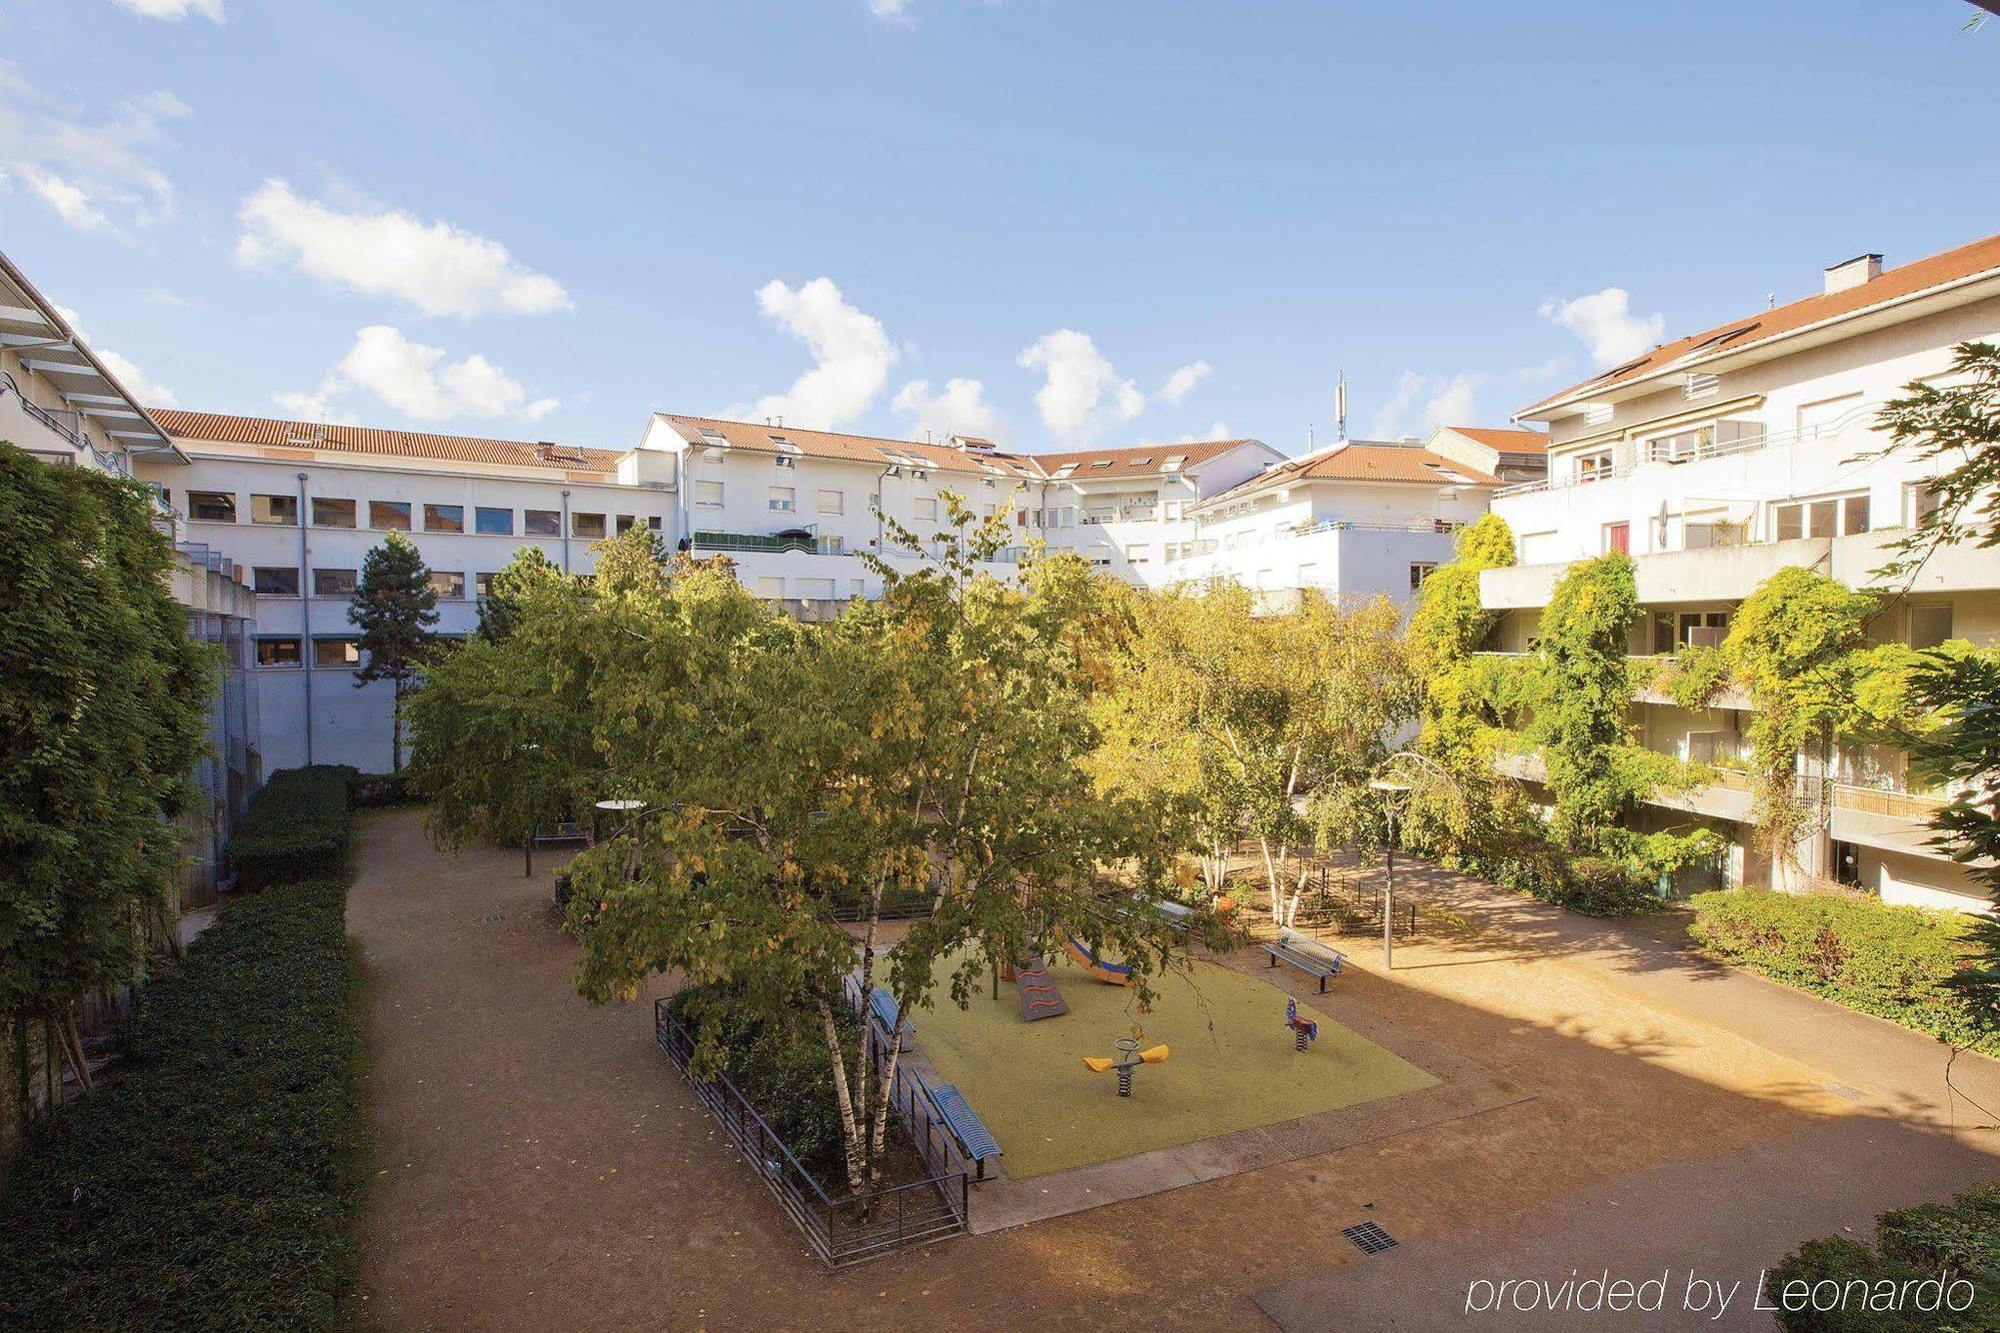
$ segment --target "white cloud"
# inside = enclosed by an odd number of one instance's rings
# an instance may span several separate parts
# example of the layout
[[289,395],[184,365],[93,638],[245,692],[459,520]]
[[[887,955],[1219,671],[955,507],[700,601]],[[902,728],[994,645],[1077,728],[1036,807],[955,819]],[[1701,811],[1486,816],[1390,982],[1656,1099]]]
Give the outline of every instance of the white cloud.
[[335,399],[355,389],[368,392],[411,418],[428,422],[458,418],[510,418],[534,422],[557,408],[556,398],[530,400],[522,384],[477,353],[447,364],[445,350],[412,341],[391,325],[371,325],[359,330],[352,346],[313,393],[282,393],[275,396],[280,405],[302,417],[323,417]]
[[236,248],[237,261],[249,267],[282,261],[323,282],[406,302],[427,315],[473,316],[487,313],[540,314],[572,308],[568,294],[558,281],[517,264],[503,244],[440,220],[427,225],[403,211],[346,211],[297,195],[285,180],[272,178],[245,198],[238,214],[244,230]]
[[1664,328],[1664,315],[1657,313],[1639,318],[1631,312],[1629,292],[1619,287],[1611,287],[1573,299],[1546,301],[1540,308],[1541,315],[1570,330],[1581,338],[1597,366],[1604,367],[1627,361],[1639,356],[1660,341]]
[[1391,398],[1375,413],[1370,433],[1373,438],[1391,439],[1412,433],[1423,435],[1440,426],[1476,424],[1478,420],[1477,390],[1491,377],[1481,373],[1462,373],[1451,375],[1428,375],[1406,370],[1399,378]]
[[1212,373],[1212,366],[1204,360],[1198,360],[1178,368],[1170,375],[1158,395],[1170,405],[1178,405],[1195,387]]
[[1212,423],[1207,432],[1199,435],[1191,433],[1182,435],[1178,442],[1182,444],[1202,443],[1233,438],[1227,423],[1219,420]]
[[119,7],[144,17],[170,21],[183,20],[191,14],[198,14],[217,23],[224,22],[223,0],[113,0]]
[[801,428],[836,429],[863,414],[887,382],[888,372],[898,355],[879,321],[848,303],[832,280],[822,275],[794,289],[774,278],[757,291],[758,304],[765,315],[807,346],[815,363],[783,393],[761,397],[750,408],[731,407],[729,414],[757,419],[780,418]]
[[983,385],[978,379],[952,378],[946,382],[941,392],[932,395],[928,381],[917,380],[904,385],[891,401],[894,410],[909,417],[912,435],[927,435],[940,442],[954,433],[992,439],[999,435],[999,418],[993,408],[983,400]]
[[871,14],[878,19],[895,22],[911,22],[910,8],[911,0],[868,0],[868,6]]
[[1146,401],[1131,380],[1119,378],[1108,360],[1096,349],[1089,335],[1072,329],[1059,329],[1043,336],[1016,359],[1023,368],[1044,370],[1045,381],[1034,397],[1043,424],[1065,442],[1087,442],[1111,428],[1127,423],[1141,413]]
[[0,61],[0,172],[18,174],[65,223],[82,231],[120,235],[124,226],[145,226],[172,208],[172,184],[156,160],[159,152],[173,144],[165,124],[192,114],[184,101],[162,90],[119,101],[109,118],[93,122],[83,117],[75,106],[42,95],[11,62]]
[[[91,345],[91,351],[142,406],[150,408],[173,408],[178,406],[177,396],[168,387],[154,380],[135,363],[112,349]],[[86,345],[93,341],[82,328],[80,318],[72,309],[59,304],[55,308]]]
[[65,223],[82,232],[109,232],[114,230],[107,216],[90,202],[89,196],[80,188],[51,173],[44,173],[32,167],[24,167],[21,174],[32,190],[44,200]]

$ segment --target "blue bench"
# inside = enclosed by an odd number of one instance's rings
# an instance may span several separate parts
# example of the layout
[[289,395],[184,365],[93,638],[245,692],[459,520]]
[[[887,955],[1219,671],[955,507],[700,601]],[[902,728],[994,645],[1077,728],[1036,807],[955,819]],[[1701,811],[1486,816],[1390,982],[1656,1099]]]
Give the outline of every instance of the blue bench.
[[985,1179],[987,1160],[1003,1156],[1003,1150],[955,1085],[944,1084],[933,1087],[925,1086],[926,1093],[939,1116],[956,1141],[962,1154],[976,1164],[977,1180]]
[[1319,979],[1318,990],[1324,994],[1327,978],[1339,975],[1344,965],[1344,955],[1286,929],[1281,931],[1277,941],[1265,943],[1261,946],[1270,956],[1270,967],[1276,967],[1281,960]]
[[1160,900],[1155,905],[1157,910],[1170,926],[1185,930],[1196,915],[1195,910],[1189,906],[1169,900]]
[[[893,995],[887,988],[878,986],[873,989],[870,1000],[871,1012],[885,1035],[893,1035],[897,1030],[899,1016],[897,1003]],[[914,1028],[904,1017],[901,1021],[901,1031],[905,1037],[914,1036]]]

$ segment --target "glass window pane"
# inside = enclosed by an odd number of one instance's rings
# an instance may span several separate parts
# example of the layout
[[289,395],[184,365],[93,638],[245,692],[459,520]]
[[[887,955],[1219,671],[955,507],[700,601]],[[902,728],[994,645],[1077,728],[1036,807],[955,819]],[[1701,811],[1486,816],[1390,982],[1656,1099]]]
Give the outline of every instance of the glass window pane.
[[353,595],[358,583],[357,570],[349,568],[316,568],[313,573],[313,594],[317,597],[348,597]]
[[705,506],[719,506],[723,504],[724,498],[723,482],[702,480],[696,482],[696,503]]
[[254,523],[276,525],[296,525],[298,521],[298,497],[289,495],[252,495],[251,500],[251,516]]
[[1870,497],[1866,495],[1848,497],[1843,503],[1843,532],[1847,534],[1864,533],[1870,531]]
[[432,570],[429,574],[429,584],[440,599],[456,600],[464,598],[465,577],[463,572]]
[[299,638],[266,638],[257,640],[257,662],[260,667],[295,667],[301,664],[301,648]]
[[1812,502],[1808,508],[1809,518],[1808,535],[1815,538],[1836,536],[1837,502],[1830,500]]
[[358,666],[359,660],[358,640],[350,638],[321,638],[315,640],[315,666],[336,668]]
[[475,509],[475,528],[478,533],[490,535],[512,535],[514,528],[514,514],[512,509],[480,506]]
[[236,500],[234,494],[191,490],[188,494],[189,517],[195,520],[209,522],[236,522]]
[[356,528],[357,516],[357,505],[353,499],[315,497],[312,501],[312,523],[317,526],[348,528]]
[[1909,613],[1909,640],[1912,647],[1921,649],[1935,647],[1953,636],[1953,613],[1951,605],[1911,606]]
[[603,538],[606,534],[605,514],[601,513],[573,513],[571,517],[573,536],[579,538]]
[[460,533],[464,531],[464,511],[461,505],[425,504],[423,510],[425,531]]
[[560,537],[561,531],[559,511],[530,509],[524,512],[524,531],[527,535],[550,536]]
[[1803,508],[1797,504],[1789,504],[1776,507],[1775,539],[1780,541],[1796,539],[1803,536]]
[[298,596],[300,587],[299,572],[296,567],[255,567],[253,571],[253,588],[259,596]]
[[393,502],[372,501],[369,506],[370,528],[408,532],[411,527],[411,506],[409,502]]

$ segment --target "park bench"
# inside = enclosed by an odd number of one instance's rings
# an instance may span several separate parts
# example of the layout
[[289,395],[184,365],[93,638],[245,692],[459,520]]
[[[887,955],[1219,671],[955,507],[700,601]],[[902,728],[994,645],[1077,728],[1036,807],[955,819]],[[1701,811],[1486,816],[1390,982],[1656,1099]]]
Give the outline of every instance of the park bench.
[[923,1084],[927,1096],[964,1157],[976,1165],[976,1179],[984,1180],[987,1160],[1003,1156],[1003,1151],[988,1129],[955,1085],[944,1084],[933,1087]]
[[1270,955],[1270,967],[1276,967],[1281,960],[1319,979],[1319,992],[1324,993],[1327,979],[1340,973],[1344,964],[1344,955],[1287,929],[1281,931],[1276,941],[1264,943],[1261,947]]
[[537,828],[532,836],[535,845],[554,845],[585,842],[587,838],[578,821],[559,821],[551,828]]
[[[878,986],[873,989],[870,999],[870,1010],[885,1036],[893,1035],[897,1030],[899,1020],[898,1005],[892,993],[885,987]],[[900,1018],[901,1030],[905,1037],[914,1036],[914,1028],[906,1018]]]
[[1184,904],[1167,900],[1160,900],[1155,905],[1158,911],[1172,927],[1183,930],[1187,929],[1196,914],[1194,909]]

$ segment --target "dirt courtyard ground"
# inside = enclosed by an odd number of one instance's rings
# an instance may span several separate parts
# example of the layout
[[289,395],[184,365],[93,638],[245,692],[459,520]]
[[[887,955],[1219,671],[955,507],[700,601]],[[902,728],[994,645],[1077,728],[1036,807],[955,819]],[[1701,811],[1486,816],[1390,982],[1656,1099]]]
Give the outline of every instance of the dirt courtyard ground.
[[[1610,1268],[1645,1275],[1696,1268],[1747,1280],[1806,1236],[1866,1227],[1875,1212],[2000,1176],[2000,1148],[1976,1111],[1943,1095],[1941,1047],[1740,975],[1689,966],[1668,946],[1506,903],[1464,906],[1494,927],[1484,938],[1406,944],[1386,976],[1365,945],[1354,946],[1337,1003],[1472,1059],[1523,1095],[1494,1109],[1261,1169],[905,1254],[836,1276],[818,1270],[775,1205],[652,1044],[649,1001],[591,1010],[570,989],[577,948],[553,927],[546,859],[527,880],[517,853],[481,850],[446,858],[430,849],[417,811],[364,819],[348,924],[364,950],[372,1057],[367,1090],[378,1169],[360,1228],[366,1320],[383,1329],[809,1328],[856,1320],[873,1329],[1131,1323],[1170,1328],[1437,1328],[1461,1318],[1470,1278]],[[1954,1077],[1989,1106],[2000,1106],[2000,1068],[1965,1056]],[[1363,1256],[1340,1230],[1375,1220],[1400,1242],[1386,1254]],[[1742,1307],[1706,1327],[1769,1327]]]

